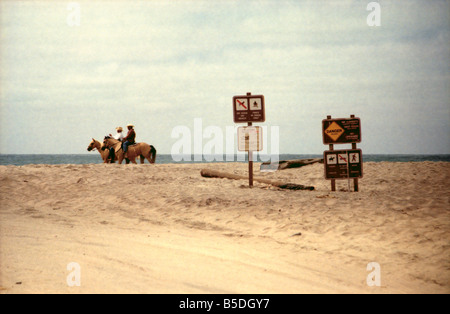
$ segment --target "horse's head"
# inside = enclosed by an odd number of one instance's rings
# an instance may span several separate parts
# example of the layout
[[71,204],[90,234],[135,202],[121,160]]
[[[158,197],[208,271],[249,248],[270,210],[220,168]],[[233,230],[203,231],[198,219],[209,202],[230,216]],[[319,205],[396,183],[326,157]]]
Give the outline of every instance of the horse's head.
[[109,136],[105,136],[103,142],[101,146],[101,150],[109,149],[112,145],[111,140],[115,140]]
[[96,142],[93,138],[92,140],[88,146],[87,149],[89,151],[93,150],[95,147]]

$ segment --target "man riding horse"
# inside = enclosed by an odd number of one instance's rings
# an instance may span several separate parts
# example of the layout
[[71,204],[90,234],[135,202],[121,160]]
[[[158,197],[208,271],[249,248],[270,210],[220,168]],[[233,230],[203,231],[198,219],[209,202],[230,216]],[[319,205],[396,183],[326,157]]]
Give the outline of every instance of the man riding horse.
[[129,157],[127,155],[128,146],[135,144],[136,133],[134,130],[134,125],[130,124],[127,125],[128,131],[128,132],[125,138],[124,136],[123,142],[123,146],[124,156],[125,158]]
[[[144,163],[144,159],[147,159],[151,164],[155,163],[156,155],[156,150],[153,146],[146,143],[136,143],[135,140],[136,134],[134,130],[134,125],[129,124],[127,125],[128,131],[127,136],[123,138],[123,143],[111,136],[105,136],[101,150],[107,149],[115,153],[115,155],[120,165],[124,158],[128,164],[131,160],[131,163],[136,163],[135,158],[140,157],[141,163]],[[114,160],[113,158],[110,160]]]

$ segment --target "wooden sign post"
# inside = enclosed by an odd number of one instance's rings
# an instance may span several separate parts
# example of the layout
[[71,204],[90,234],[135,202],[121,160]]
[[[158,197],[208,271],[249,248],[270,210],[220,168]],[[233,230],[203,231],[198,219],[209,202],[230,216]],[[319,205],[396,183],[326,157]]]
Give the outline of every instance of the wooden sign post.
[[[248,157],[249,173],[249,187],[253,187],[253,150],[249,147],[248,153]],[[252,126],[252,122],[248,122],[248,127],[250,127]]]
[[[322,120],[322,129],[323,143],[329,145],[329,150],[324,152],[325,179],[331,179],[331,190],[336,192],[336,179],[345,179],[349,180],[353,178],[355,192],[359,190],[358,182],[358,178],[362,178],[362,151],[357,148],[357,143],[361,143],[361,128],[360,119],[352,115],[348,118],[340,119],[332,119],[329,114],[326,119]],[[345,144],[352,143],[352,150],[334,150],[334,144]]]
[[263,142],[262,133],[262,128],[257,126],[253,127],[251,122],[248,122],[248,127],[238,127],[238,151],[248,151],[249,171],[249,186],[253,186],[253,151],[261,151]]
[[[233,107],[234,123],[247,123],[248,128],[252,127],[254,122],[265,122],[265,112],[264,95],[252,95],[248,93],[244,96],[233,96]],[[243,140],[247,142],[245,151],[248,151],[249,179],[249,186],[253,187],[253,152],[256,151],[262,150],[262,141],[259,140],[259,135],[262,135],[261,129],[257,127],[256,130],[257,135],[255,139],[247,132],[247,138]],[[257,143],[255,148],[254,141]]]

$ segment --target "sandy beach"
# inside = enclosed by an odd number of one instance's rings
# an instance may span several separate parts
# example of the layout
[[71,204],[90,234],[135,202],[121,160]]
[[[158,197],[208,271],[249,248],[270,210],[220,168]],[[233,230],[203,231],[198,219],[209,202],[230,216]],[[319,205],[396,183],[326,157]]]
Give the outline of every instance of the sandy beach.
[[[283,293],[450,293],[450,191],[449,186],[450,163],[442,162],[399,163],[385,162],[366,162],[364,166],[364,178],[359,181],[359,192],[347,192],[347,181],[337,181],[337,192],[330,192],[330,182],[324,179],[323,164],[314,164],[296,169],[259,173],[259,164],[255,164],[255,176],[316,187],[314,191],[299,191],[285,190],[257,182],[253,188],[248,188],[248,182],[224,179],[204,178],[199,174],[202,169],[212,169],[237,174],[247,175],[247,163],[110,165],[105,164],[0,166],[0,293]],[[367,265],[372,262],[379,263],[381,286],[369,286]],[[67,267],[72,262],[79,264],[80,286],[69,286],[67,280],[71,272]]]

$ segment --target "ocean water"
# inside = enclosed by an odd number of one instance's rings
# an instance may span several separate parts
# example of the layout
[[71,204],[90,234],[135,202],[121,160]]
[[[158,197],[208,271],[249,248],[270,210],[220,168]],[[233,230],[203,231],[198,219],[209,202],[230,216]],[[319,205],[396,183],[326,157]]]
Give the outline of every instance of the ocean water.
[[[91,154],[5,154],[0,154],[0,165],[14,165],[18,166],[32,164],[96,164],[103,163],[98,153],[94,152]],[[182,159],[183,156],[174,156],[167,154],[158,154],[155,162],[160,164],[181,163],[201,163],[224,162],[247,162],[246,155],[236,156],[186,156]],[[412,162],[435,161],[441,161],[450,162],[450,155],[416,155],[394,154],[365,154],[363,157],[363,162],[381,162],[385,161],[394,162]],[[280,154],[279,160],[307,159],[310,158],[323,158],[322,154]],[[261,162],[270,160],[264,157],[258,159],[254,162]],[[146,159],[145,163],[149,163]]]

